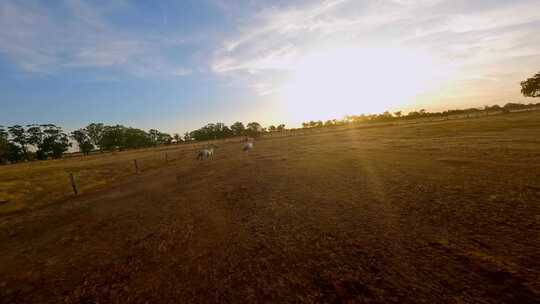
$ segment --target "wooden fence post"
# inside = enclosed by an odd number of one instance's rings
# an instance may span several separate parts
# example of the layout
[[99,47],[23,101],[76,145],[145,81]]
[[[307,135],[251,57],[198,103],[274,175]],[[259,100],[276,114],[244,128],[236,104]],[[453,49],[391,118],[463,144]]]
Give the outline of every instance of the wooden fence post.
[[75,178],[73,174],[74,173],[70,173],[70,181],[75,195],[79,194],[78,193],[78,190],[76,185]]
[[138,164],[136,159],[134,159],[134,163],[135,171],[136,174],[139,174],[139,169]]

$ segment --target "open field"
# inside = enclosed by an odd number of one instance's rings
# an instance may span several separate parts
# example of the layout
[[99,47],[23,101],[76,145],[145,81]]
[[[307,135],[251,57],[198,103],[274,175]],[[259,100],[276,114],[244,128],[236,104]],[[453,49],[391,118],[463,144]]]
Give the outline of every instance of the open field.
[[[472,119],[364,129],[334,129],[298,136],[267,139],[256,142],[254,150],[248,155],[241,153],[241,144],[234,142],[220,144],[214,161],[194,161],[193,146],[174,147],[170,152],[171,162],[165,163],[162,151],[150,150],[4,167],[0,167],[0,194],[18,203],[0,214],[0,303],[242,303],[246,302],[361,303],[538,303],[540,298],[540,112],[529,112]],[[71,191],[66,175],[73,170],[84,189],[79,197],[65,195]],[[142,171],[138,176],[133,174],[133,158],[142,159]]]
[[26,209],[34,209],[74,194],[69,179],[69,173],[75,174],[79,192],[84,193],[97,188],[102,188],[122,178],[135,174],[134,160],[137,160],[140,173],[168,165],[166,161],[173,162],[186,161],[186,156],[191,160],[195,150],[204,144],[194,144],[176,145],[149,149],[143,149],[111,153],[95,154],[84,157],[65,158],[60,160],[38,161],[0,167],[0,202],[7,202],[0,205],[0,214],[9,213]]

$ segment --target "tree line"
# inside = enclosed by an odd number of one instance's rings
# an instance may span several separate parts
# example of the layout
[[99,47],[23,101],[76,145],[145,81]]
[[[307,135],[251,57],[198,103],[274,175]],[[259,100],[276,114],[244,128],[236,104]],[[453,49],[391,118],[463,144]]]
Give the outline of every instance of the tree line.
[[203,127],[185,134],[184,140],[203,140],[222,139],[224,138],[242,136],[257,137],[265,133],[271,132],[284,131],[285,129],[285,124],[281,124],[277,126],[272,125],[267,128],[263,128],[258,122],[249,122],[246,126],[241,122],[235,122],[230,127],[222,123],[211,123],[204,126]]
[[198,141],[228,138],[226,137],[244,136],[257,137],[266,132],[281,131],[285,130],[285,125],[271,126],[267,129],[262,127],[258,122],[250,122],[245,126],[241,121],[228,126],[220,122],[207,124],[203,127],[193,131],[187,132],[182,136],[177,133],[171,135],[155,129],[145,130],[119,125],[106,125],[102,123],[92,123],[87,126],[68,133],[64,132],[62,128],[53,124],[44,124],[40,125],[34,124],[25,126],[17,125],[8,127],[0,126],[0,163],[16,163],[22,161],[41,160],[61,158],[66,151],[76,143],[81,153],[87,155],[96,150],[103,151],[117,151],[158,146],[193,141]]
[[474,115],[478,115],[481,113],[488,114],[491,112],[497,112],[508,113],[512,111],[530,109],[540,107],[540,103],[531,103],[527,104],[513,103],[508,103],[503,106],[495,105],[482,108],[475,108],[448,110],[440,112],[429,112],[424,109],[413,111],[406,114],[401,111],[397,111],[392,113],[388,111],[380,114],[347,115],[342,119],[335,119],[323,121],[319,120],[316,121],[302,122],[302,128],[316,128],[338,126],[353,123],[362,123],[389,122],[401,120],[412,120],[424,118],[441,118],[459,115],[463,115],[467,116]]
[[20,161],[41,160],[61,158],[65,154],[75,141],[81,153],[88,154],[94,150],[109,151],[148,147],[171,143],[174,138],[168,134],[154,129],[147,131],[139,129],[117,125],[108,126],[101,123],[92,123],[87,126],[67,134],[62,128],[53,124],[34,124],[25,126],[17,125],[6,127],[0,126],[0,163],[15,163]]
[[[8,127],[0,126],[0,164],[8,162],[15,163],[20,161],[41,160],[60,158],[72,145],[71,140],[77,143],[81,153],[88,154],[94,150],[105,151],[110,151],[141,148],[192,141],[200,141],[242,136],[257,137],[266,133],[286,131],[285,124],[275,125],[264,128],[257,122],[251,122],[244,126],[243,122],[236,122],[229,126],[219,122],[208,124],[196,130],[185,133],[183,137],[176,133],[172,135],[153,129],[145,130],[119,125],[106,125],[102,123],[92,123],[68,134],[60,127],[53,124],[34,124],[25,126],[17,125]],[[501,112],[505,113],[518,110],[525,110],[540,107],[540,103],[533,104],[508,103],[501,107],[500,105],[487,106],[482,109],[474,108],[459,110],[449,110],[441,112],[428,112],[424,109],[410,112],[405,115],[400,110],[393,113],[387,111],[381,114],[348,115],[342,120],[312,121],[302,123],[302,128],[319,128],[354,123],[387,122],[399,120],[466,115],[494,112]],[[521,93],[527,97],[540,97],[540,72],[521,83]]]

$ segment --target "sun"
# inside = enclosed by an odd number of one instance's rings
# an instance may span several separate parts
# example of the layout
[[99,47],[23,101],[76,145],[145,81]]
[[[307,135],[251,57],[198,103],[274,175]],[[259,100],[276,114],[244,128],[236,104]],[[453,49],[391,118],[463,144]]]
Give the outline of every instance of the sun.
[[413,101],[416,96],[434,87],[435,80],[440,78],[441,73],[444,69],[424,53],[411,51],[399,48],[340,48],[310,53],[303,57],[292,69],[292,74],[283,91],[289,113],[294,121],[298,122],[317,119],[341,118],[347,114],[378,113],[388,110],[395,110]]

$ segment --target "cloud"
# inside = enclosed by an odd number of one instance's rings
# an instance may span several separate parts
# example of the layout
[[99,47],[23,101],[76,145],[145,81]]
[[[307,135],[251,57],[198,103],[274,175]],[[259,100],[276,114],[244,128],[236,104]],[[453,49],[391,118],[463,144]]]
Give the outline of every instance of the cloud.
[[193,72],[192,70],[183,68],[178,68],[172,71],[172,75],[177,76],[187,76],[192,74]]
[[427,51],[437,59],[471,74],[463,77],[493,79],[492,69],[486,69],[485,65],[494,65],[502,69],[513,69],[504,63],[517,57],[540,55],[540,12],[537,1],[484,1],[480,2],[445,0],[389,0],[377,1],[332,0],[313,4],[299,3],[284,7],[271,7],[262,10],[246,21],[239,23],[237,33],[223,41],[222,46],[215,51],[211,69],[217,74],[226,77],[244,77],[247,86],[258,92],[275,92],[279,84],[272,88],[276,71],[292,71],[301,59],[314,50],[342,46],[405,48],[414,50]]
[[99,6],[80,0],[67,0],[59,3],[62,9],[53,9],[33,3],[6,0],[0,2],[0,53],[4,54],[26,72],[53,73],[63,69],[86,68],[110,68],[138,77],[155,77],[188,75],[188,69],[181,66],[162,52],[164,48],[177,46],[183,44],[185,40],[174,36],[152,35],[118,27],[106,20],[107,15],[120,9],[128,9],[128,3],[118,0]]

